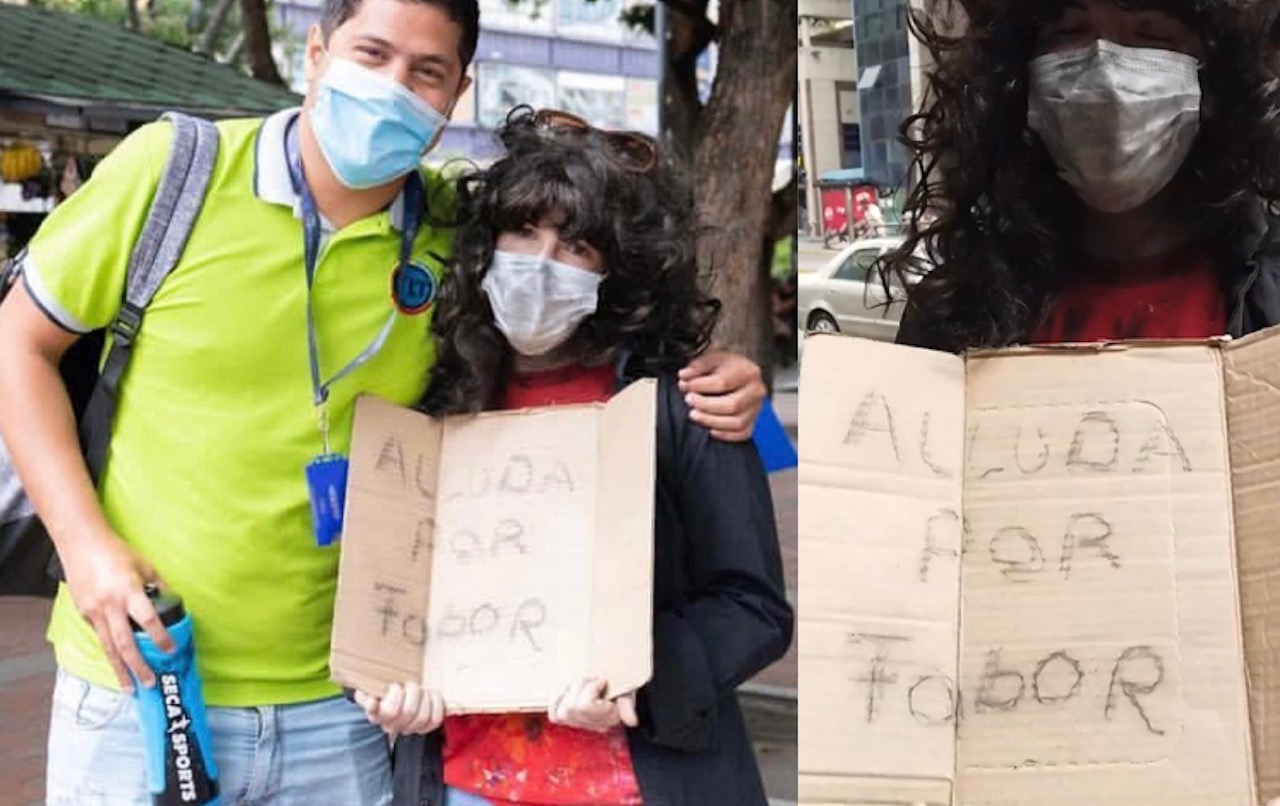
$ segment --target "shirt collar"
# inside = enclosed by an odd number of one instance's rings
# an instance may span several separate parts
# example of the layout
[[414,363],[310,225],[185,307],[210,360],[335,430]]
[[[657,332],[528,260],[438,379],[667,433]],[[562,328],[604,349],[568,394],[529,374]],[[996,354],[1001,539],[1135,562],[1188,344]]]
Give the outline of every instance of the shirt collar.
[[[294,191],[288,165],[286,149],[286,135],[291,124],[301,113],[300,106],[280,111],[266,118],[259,129],[255,149],[254,193],[262,201],[291,208],[295,217],[301,219],[301,201],[299,195]],[[404,194],[402,190],[392,202],[389,211],[391,225],[398,230],[403,229],[404,213]],[[326,229],[333,229],[327,222],[322,222]]]

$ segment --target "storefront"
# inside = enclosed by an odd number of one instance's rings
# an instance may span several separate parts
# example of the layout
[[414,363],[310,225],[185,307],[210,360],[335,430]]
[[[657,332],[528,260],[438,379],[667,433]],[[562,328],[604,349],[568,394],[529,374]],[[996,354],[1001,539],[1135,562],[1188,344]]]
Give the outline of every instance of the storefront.
[[301,102],[297,95],[281,88],[259,82],[206,58],[83,16],[0,3],[0,259],[17,251],[30,238],[44,216],[85,181],[96,164],[130,131],[172,109],[215,119],[265,114]]

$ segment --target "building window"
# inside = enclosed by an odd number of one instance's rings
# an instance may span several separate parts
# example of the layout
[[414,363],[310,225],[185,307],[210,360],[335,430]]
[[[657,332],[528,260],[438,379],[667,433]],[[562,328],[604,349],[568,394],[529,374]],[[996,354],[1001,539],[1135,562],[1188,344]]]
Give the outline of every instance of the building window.
[[558,99],[557,105],[564,110],[580,116],[594,126],[606,128],[625,128],[628,124],[626,82],[624,77],[566,72],[560,72],[557,76]]
[[841,125],[842,141],[842,169],[862,168],[861,145],[861,126],[857,123],[847,123]]
[[616,24],[621,11],[621,0],[558,0],[558,12],[557,21],[559,25],[590,24],[596,24],[605,23]]
[[481,62],[476,66],[477,104],[477,119],[482,126],[491,127],[501,124],[512,107],[524,103],[536,108],[557,106],[556,75],[553,71],[530,67],[497,63]]

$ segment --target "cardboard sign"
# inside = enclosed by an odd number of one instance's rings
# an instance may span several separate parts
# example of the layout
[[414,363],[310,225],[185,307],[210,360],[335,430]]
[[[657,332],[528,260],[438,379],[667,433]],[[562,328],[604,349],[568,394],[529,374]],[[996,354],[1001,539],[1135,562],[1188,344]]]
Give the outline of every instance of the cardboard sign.
[[799,511],[800,799],[808,804],[926,804],[949,806],[1142,806],[1251,806],[1280,795],[1280,334],[1264,334],[1234,343],[1129,345],[1002,351],[961,357],[835,336],[811,337],[802,372]]
[[335,682],[378,693],[390,683],[416,680],[441,691],[451,713],[543,710],[564,687],[589,675],[606,678],[613,696],[639,688],[650,677],[655,456],[656,383],[642,380],[604,403],[436,419],[368,396],[357,402],[330,665]]

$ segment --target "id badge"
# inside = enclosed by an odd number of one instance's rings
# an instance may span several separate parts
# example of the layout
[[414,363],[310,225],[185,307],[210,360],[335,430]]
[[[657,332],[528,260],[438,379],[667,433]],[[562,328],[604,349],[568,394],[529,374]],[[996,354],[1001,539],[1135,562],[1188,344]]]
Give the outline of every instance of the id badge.
[[323,547],[331,545],[341,534],[345,504],[345,494],[349,463],[346,457],[338,454],[326,454],[314,458],[305,468],[312,512],[313,530],[317,546]]

